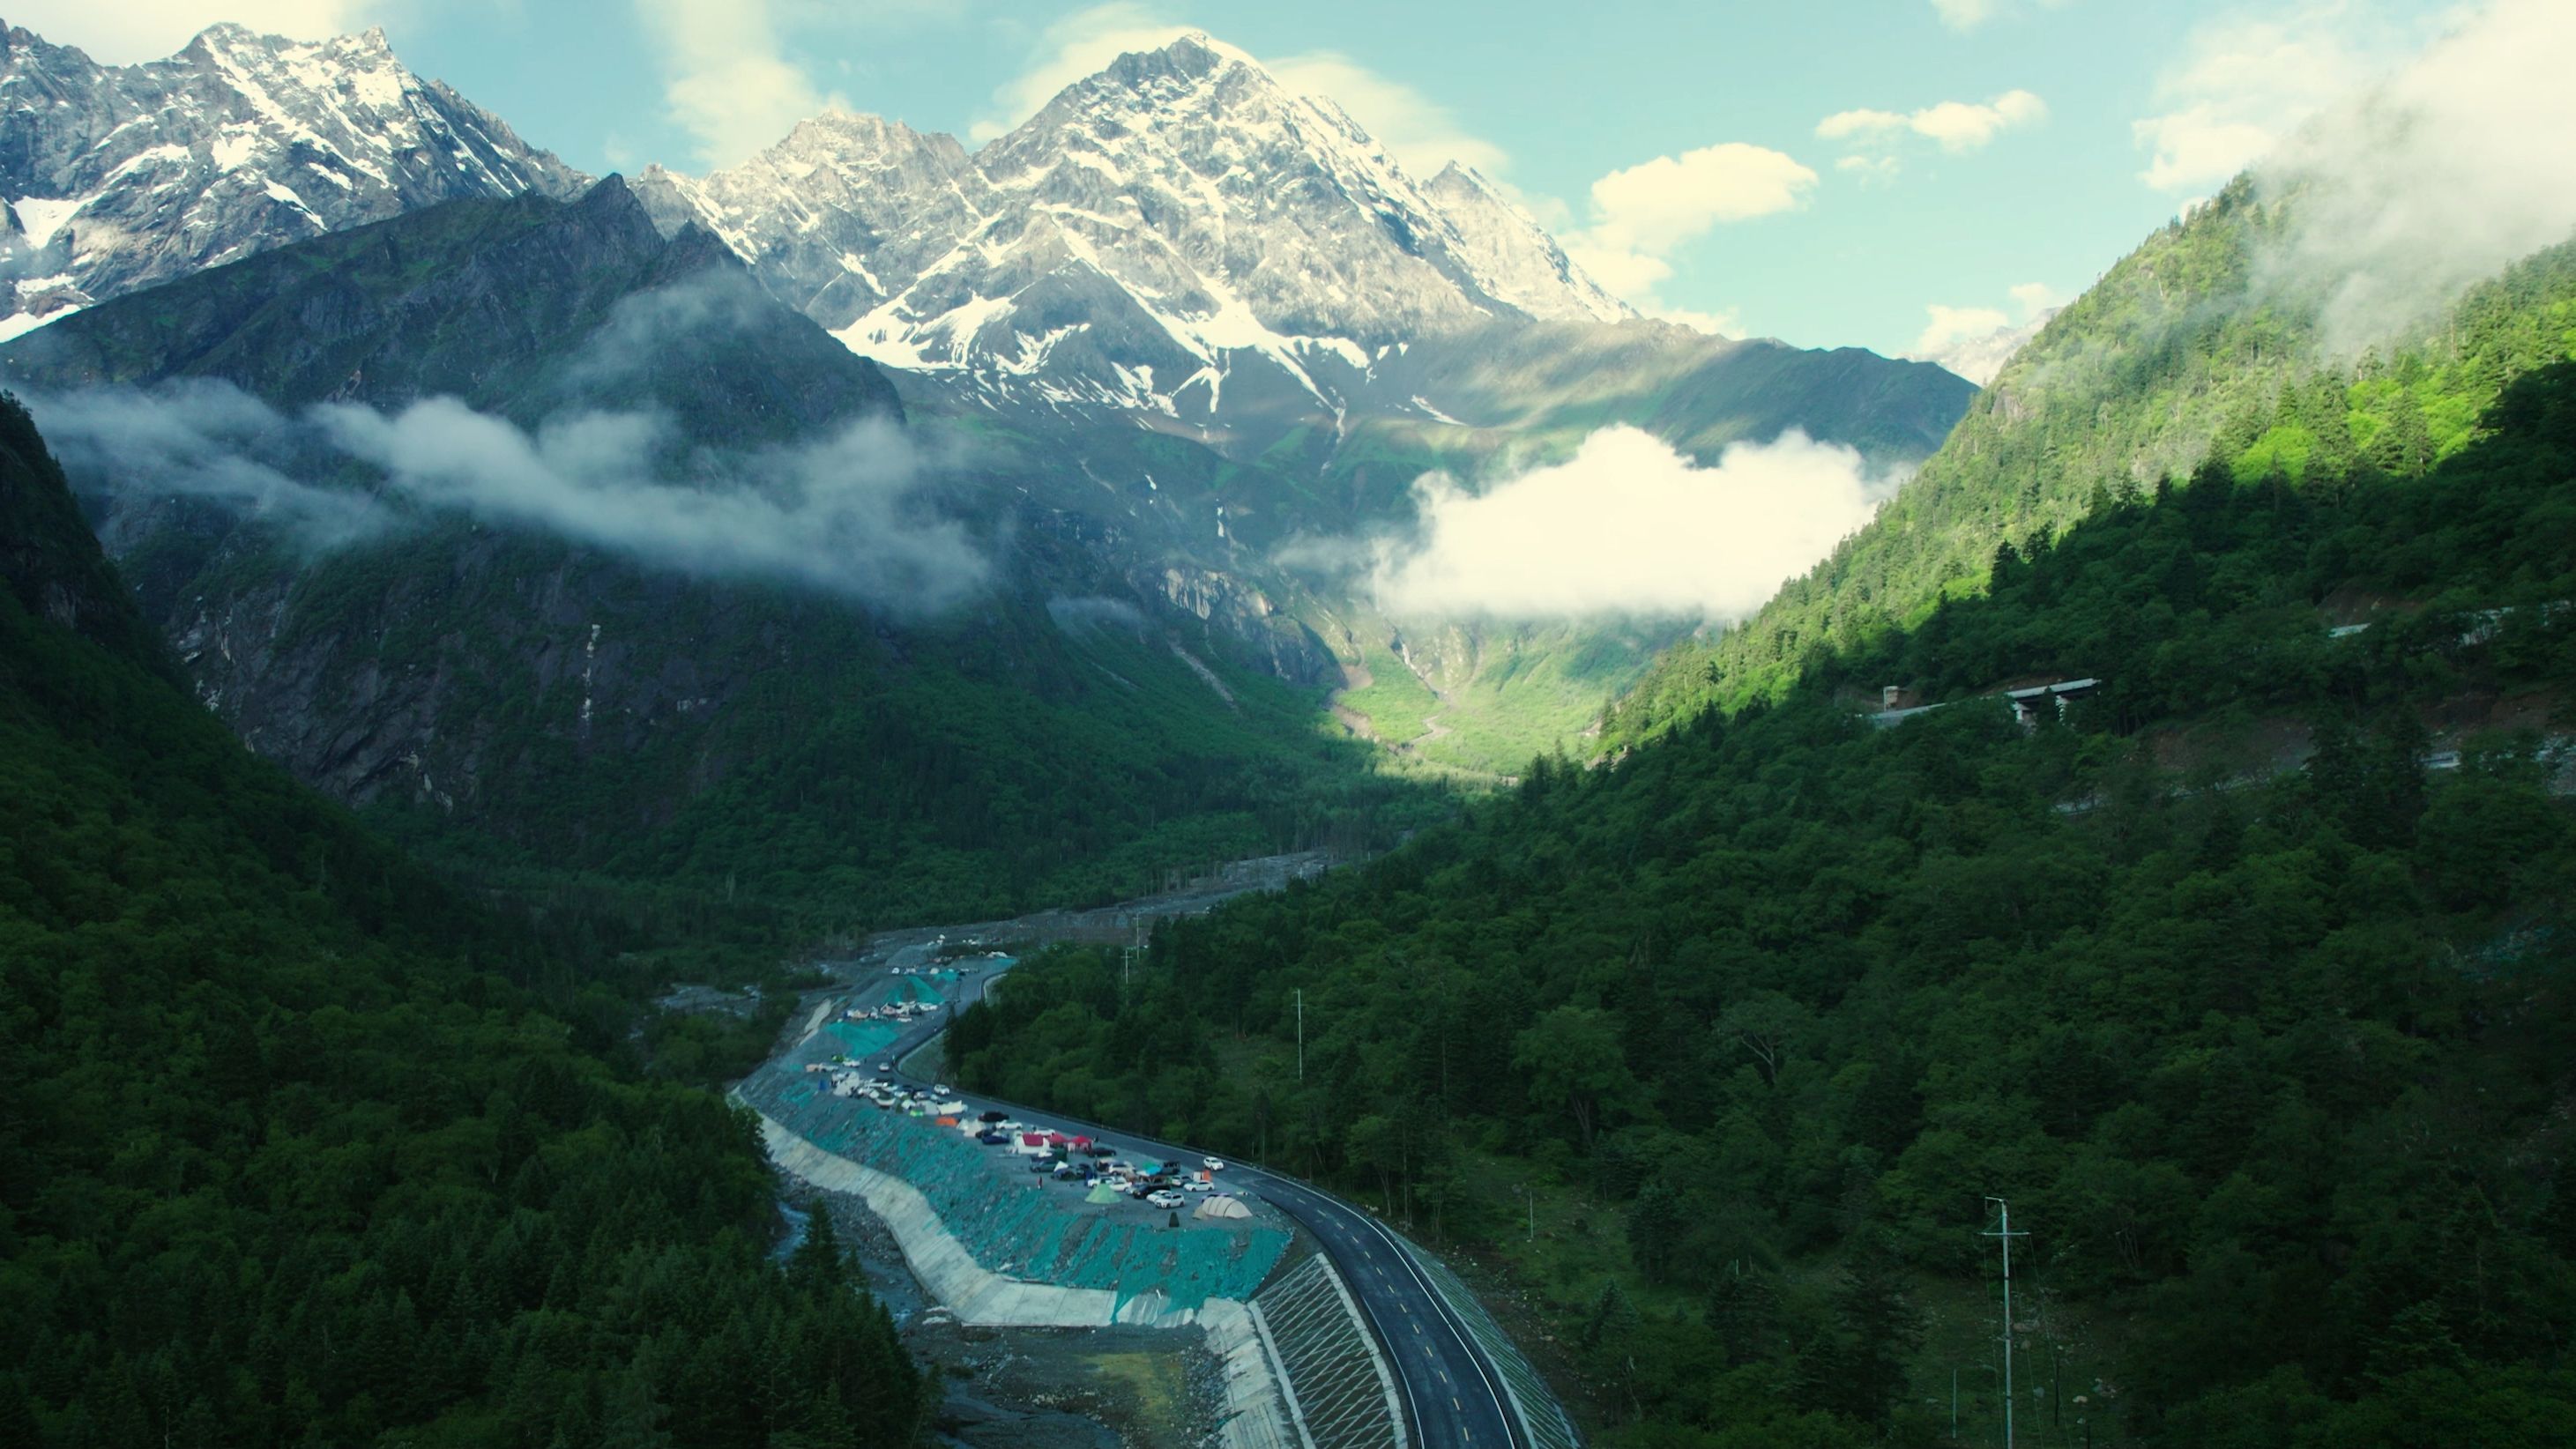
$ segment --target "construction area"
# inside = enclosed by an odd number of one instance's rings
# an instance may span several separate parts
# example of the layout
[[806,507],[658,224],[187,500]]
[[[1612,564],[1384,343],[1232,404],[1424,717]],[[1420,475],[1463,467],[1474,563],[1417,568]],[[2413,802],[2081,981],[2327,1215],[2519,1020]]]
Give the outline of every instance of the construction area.
[[[791,1043],[736,1088],[736,1096],[759,1113],[770,1156],[786,1173],[832,1198],[862,1204],[920,1288],[911,1331],[940,1342],[942,1357],[984,1381],[983,1394],[1020,1399],[1017,1409],[953,1394],[958,1442],[1080,1444],[1114,1416],[1122,1429],[1099,1442],[1201,1442],[1243,1449],[1403,1449],[1407,1441],[1393,1379],[1344,1284],[1293,1223],[1260,1198],[1222,1193],[1209,1170],[1192,1171],[1194,1194],[1152,1203],[1113,1189],[1111,1176],[1065,1180],[1021,1142],[1092,1142],[1012,1120],[1007,1134],[962,1100],[899,1090],[879,1073],[897,1039],[956,992],[960,971],[943,964],[862,976],[856,990],[816,1002]],[[1125,1153],[1121,1176],[1178,1170]]]

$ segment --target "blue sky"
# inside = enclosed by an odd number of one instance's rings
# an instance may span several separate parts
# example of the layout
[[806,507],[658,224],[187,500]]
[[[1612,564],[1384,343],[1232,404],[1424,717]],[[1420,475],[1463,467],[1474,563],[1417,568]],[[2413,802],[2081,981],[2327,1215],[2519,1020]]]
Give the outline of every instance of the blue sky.
[[661,162],[690,172],[738,160],[827,102],[975,139],[1024,118],[1047,93],[1121,49],[1189,25],[1252,52],[1294,85],[1330,94],[1424,173],[1457,155],[1513,187],[1605,282],[1645,308],[1743,333],[1904,353],[2011,321],[2081,290],[2118,256],[2301,119],[2417,52],[2461,6],[2427,0],[1816,0],[1803,4],[1598,0],[1577,10],[1552,0],[1302,0],[1295,5],[1139,0],[1083,8],[1028,0],[97,0],[32,0],[7,10],[9,20],[116,62],[166,54],[219,18],[307,37],[381,23],[404,61],[504,116],[528,138],[593,173]]

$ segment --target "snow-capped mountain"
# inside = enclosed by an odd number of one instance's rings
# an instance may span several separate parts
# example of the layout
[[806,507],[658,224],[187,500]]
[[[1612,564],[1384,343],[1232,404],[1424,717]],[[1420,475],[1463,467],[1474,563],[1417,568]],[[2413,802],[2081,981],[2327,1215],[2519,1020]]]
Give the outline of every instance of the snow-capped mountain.
[[7,206],[0,262],[0,337],[17,334],[65,311],[275,247],[446,200],[540,192],[560,198],[576,194],[587,180],[446,86],[414,75],[394,57],[380,31],[303,44],[229,24],[211,27],[169,60],[108,67],[18,27],[0,34],[0,198]]
[[985,400],[1055,408],[1104,406],[1219,429],[1251,404],[1341,416],[1364,391],[1374,362],[1395,348],[1512,321],[1623,321],[1635,315],[1581,272],[1543,228],[1483,178],[1455,166],[1419,183],[1330,100],[1289,92],[1247,55],[1197,34],[1127,56],[1065,90],[1031,120],[979,150],[871,117],[825,114],[742,167],[697,180],[650,168],[636,188],[666,231],[695,220],[729,241],[769,286],[863,354],[914,372],[948,376]]

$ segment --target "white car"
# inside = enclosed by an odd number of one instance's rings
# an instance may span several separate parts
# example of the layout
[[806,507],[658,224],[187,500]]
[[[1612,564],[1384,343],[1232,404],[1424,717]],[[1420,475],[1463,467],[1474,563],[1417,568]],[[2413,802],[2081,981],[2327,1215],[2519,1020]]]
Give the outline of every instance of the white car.
[[1167,1189],[1149,1194],[1145,1200],[1151,1206],[1164,1209],[1173,1209],[1179,1207],[1185,1201],[1180,1194]]
[[890,1062],[880,1062],[877,1066],[876,1070],[879,1075],[889,1075],[894,1071]]
[[1223,1170],[1225,1166],[1224,1162],[1216,1157],[1211,1156],[1202,1158],[1202,1165],[1209,1173]]
[[1193,1179],[1182,1183],[1184,1191],[1195,1193],[1208,1193],[1213,1191],[1212,1183],[1199,1179]]

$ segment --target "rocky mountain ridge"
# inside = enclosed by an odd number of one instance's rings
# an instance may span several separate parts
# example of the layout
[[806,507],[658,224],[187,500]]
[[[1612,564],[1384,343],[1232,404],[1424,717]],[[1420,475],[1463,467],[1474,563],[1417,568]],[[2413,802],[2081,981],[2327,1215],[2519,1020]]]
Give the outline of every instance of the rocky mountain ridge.
[[951,381],[974,402],[1004,410],[1129,412],[1218,439],[1256,410],[1336,418],[1369,403],[1376,364],[1422,342],[1512,322],[1626,323],[1637,315],[1587,277],[1529,214],[1478,173],[1455,165],[1420,183],[1332,101],[1290,92],[1247,54],[1195,33],[1157,50],[1131,53],[1062,92],[1032,119],[970,154],[957,140],[870,116],[825,113],[745,165],[700,179],[648,167],[636,187],[666,231],[696,221],[725,239],[770,287],[860,352],[896,368]]
[[174,57],[144,64],[104,67],[76,48],[51,44],[22,26],[0,32],[0,199],[7,207],[0,243],[0,337],[16,335],[62,313],[282,245],[450,200],[534,193],[561,198],[576,194],[588,180],[443,84],[417,76],[396,60],[380,30],[304,44],[225,23],[209,28]]

